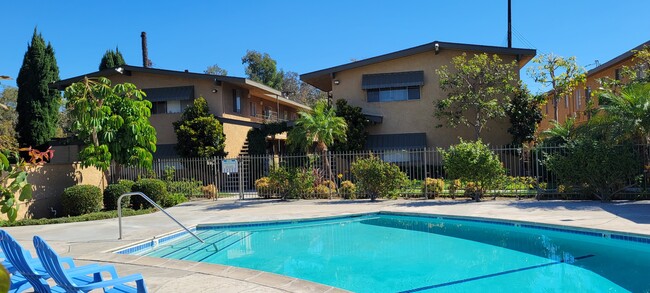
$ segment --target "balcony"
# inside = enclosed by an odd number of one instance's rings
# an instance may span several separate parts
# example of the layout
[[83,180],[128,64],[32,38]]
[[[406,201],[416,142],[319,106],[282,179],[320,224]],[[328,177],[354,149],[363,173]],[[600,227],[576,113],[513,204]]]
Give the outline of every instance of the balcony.
[[[288,122],[293,120],[287,119],[286,120],[284,116],[279,116],[277,112],[275,111],[264,111],[264,113],[260,114],[254,114],[250,116],[250,117],[253,122],[262,123],[270,123],[281,122],[285,121]],[[290,116],[289,114],[287,118],[291,118],[291,114]]]

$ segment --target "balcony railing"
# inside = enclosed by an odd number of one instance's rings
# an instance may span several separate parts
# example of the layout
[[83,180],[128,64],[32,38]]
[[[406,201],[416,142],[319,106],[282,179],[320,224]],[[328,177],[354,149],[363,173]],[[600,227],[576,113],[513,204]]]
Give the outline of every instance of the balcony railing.
[[[252,120],[259,123],[269,123],[287,121],[291,121],[291,119],[287,119],[286,120],[284,116],[279,116],[277,112],[273,111],[266,111],[263,113],[257,113],[256,115],[252,115],[250,116],[251,120]],[[286,118],[290,118],[289,116]]]

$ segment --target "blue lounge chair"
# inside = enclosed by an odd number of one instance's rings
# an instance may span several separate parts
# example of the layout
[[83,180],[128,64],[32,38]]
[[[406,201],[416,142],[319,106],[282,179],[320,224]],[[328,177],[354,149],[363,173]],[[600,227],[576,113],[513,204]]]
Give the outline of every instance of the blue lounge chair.
[[[64,292],[61,288],[50,288],[46,280],[50,278],[39,259],[32,257],[31,253],[20,245],[10,234],[3,230],[0,230],[0,246],[4,253],[6,260],[12,265],[13,269],[11,280],[10,292],[22,292],[31,288],[36,292]],[[91,265],[76,267],[71,258],[61,258],[60,261],[66,264],[71,274],[74,273],[77,281],[86,283],[101,279],[101,274],[96,274],[93,278],[85,276],[86,272],[96,271],[99,265]]]
[[[125,292],[144,293],[148,292],[141,274],[136,274],[123,277],[118,276],[113,266],[102,266],[101,271],[110,273],[112,279],[108,280],[98,280],[88,283],[80,283],[75,280],[74,276],[69,274],[62,266],[59,255],[40,237],[34,236],[33,242],[40,260],[46,270],[60,288],[62,288],[67,292],[87,292],[96,289],[103,288],[105,293],[120,292]],[[136,288],[125,284],[135,282]]]

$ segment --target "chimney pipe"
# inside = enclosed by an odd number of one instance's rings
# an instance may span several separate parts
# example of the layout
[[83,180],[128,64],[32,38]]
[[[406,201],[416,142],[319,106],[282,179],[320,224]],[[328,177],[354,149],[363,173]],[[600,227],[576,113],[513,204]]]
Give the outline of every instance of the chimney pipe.
[[148,68],[151,66],[151,62],[148,58],[147,39],[146,32],[142,32],[141,34],[142,44],[142,53],[143,63],[143,67]]
[[508,0],[508,25],[507,36],[508,48],[512,48],[512,33],[511,14],[511,0]]

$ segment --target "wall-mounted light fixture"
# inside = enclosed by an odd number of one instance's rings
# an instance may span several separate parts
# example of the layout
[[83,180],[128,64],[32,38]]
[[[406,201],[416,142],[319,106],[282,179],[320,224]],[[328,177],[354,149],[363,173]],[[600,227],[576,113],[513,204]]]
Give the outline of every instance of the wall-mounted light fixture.
[[217,93],[218,91],[218,89],[212,89],[212,93]]
[[334,84],[337,85],[341,84],[340,83],[340,81],[338,80],[334,80]]

